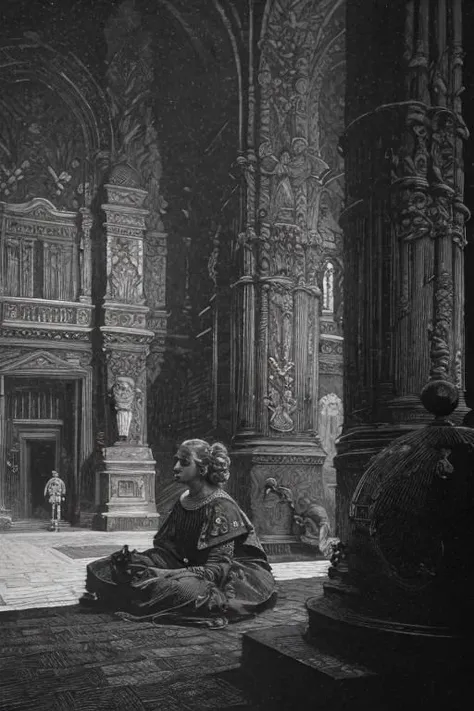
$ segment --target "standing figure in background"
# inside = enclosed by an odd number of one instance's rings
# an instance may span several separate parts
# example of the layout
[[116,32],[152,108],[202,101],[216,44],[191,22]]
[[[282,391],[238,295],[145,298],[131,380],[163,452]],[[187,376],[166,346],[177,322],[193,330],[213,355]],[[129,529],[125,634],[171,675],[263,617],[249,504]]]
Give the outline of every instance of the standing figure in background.
[[61,503],[65,500],[66,488],[64,481],[59,476],[58,471],[52,470],[52,476],[45,485],[44,496],[48,497],[48,501],[52,506],[51,531],[59,531],[59,524],[61,517]]

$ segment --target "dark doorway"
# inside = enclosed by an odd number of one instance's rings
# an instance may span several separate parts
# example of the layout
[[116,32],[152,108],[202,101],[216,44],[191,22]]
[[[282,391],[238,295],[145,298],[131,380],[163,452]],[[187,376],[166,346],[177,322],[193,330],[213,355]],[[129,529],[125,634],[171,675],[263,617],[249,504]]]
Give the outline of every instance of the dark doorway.
[[29,469],[30,497],[30,507],[31,515],[35,518],[49,518],[51,513],[49,505],[44,497],[44,491],[45,485],[51,477],[52,470],[55,469],[56,461],[56,441],[33,440],[28,443],[29,449]]

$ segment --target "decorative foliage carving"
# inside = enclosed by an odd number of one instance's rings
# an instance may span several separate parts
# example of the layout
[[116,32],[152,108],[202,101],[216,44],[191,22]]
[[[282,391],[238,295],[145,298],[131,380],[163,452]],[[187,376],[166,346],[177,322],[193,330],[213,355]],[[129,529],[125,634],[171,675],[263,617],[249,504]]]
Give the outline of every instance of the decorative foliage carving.
[[75,210],[90,200],[89,183],[84,181],[87,154],[82,128],[67,104],[54,92],[43,85],[39,88],[29,81],[2,85],[3,97],[10,109],[8,113],[3,112],[0,127],[0,144],[2,148],[0,160],[0,199],[9,202],[23,202],[36,197],[44,197],[53,201],[58,207]]
[[105,326],[113,326],[123,328],[146,328],[146,313],[142,312],[121,310],[108,307],[106,310],[105,319]]
[[166,301],[166,282],[167,248],[166,236],[162,233],[149,230],[146,235],[145,248],[144,277],[144,288],[147,304],[151,310],[163,309]]
[[51,303],[46,305],[43,301],[41,304],[26,301],[5,301],[3,308],[3,322],[7,324],[10,321],[22,321],[34,323],[51,324],[76,324],[80,326],[90,326],[92,317],[93,307],[86,309],[81,304],[64,306]]
[[[106,32],[108,47],[109,64],[107,73],[108,91],[112,106],[112,112],[117,149],[114,158],[115,163],[132,167],[146,193],[142,193],[143,206],[148,212],[129,214],[127,224],[120,212],[110,216],[111,229],[116,236],[126,237],[125,226],[130,229],[129,235],[144,238],[143,250],[137,241],[134,248],[130,241],[114,250],[109,285],[111,298],[127,303],[142,304],[145,296],[151,311],[147,326],[153,330],[159,320],[161,332],[162,319],[155,319],[154,312],[163,310],[165,305],[167,247],[162,218],[167,205],[160,191],[162,164],[153,112],[153,97],[151,92],[154,78],[154,59],[151,47],[151,36],[134,4],[129,2],[122,2],[118,7],[115,16],[110,19]],[[123,188],[109,187],[109,202],[138,207],[142,205],[134,200],[138,190],[129,190],[129,203],[123,202]],[[127,327],[144,327],[141,316],[136,315],[133,325],[128,319]],[[134,249],[142,249],[145,258],[143,263],[143,254],[135,254]],[[118,318],[110,313],[109,318],[111,324]],[[160,349],[159,343],[154,345],[153,352]],[[141,231],[146,227],[146,235]]]
[[262,91],[260,160],[262,176],[260,214],[271,223],[280,221],[294,223],[304,230],[317,230],[319,198],[325,183],[331,178],[329,190],[338,198],[334,206],[333,219],[337,221],[341,207],[343,166],[338,144],[343,131],[344,79],[343,61],[344,55],[343,37],[344,15],[340,8],[335,9],[333,0],[293,4],[286,0],[271,9],[263,45],[259,81]]
[[278,359],[284,362],[290,362],[293,344],[293,337],[292,333],[293,325],[293,293],[288,289],[286,284],[273,283],[270,292],[270,322],[269,326],[270,346],[270,351],[278,355]]
[[322,338],[320,342],[320,352],[325,355],[335,356],[342,357],[343,353],[343,343],[339,340],[329,340],[329,338]]
[[107,351],[106,356],[110,374],[110,382],[113,382],[118,376],[125,375],[136,380],[141,370],[143,369],[145,360],[145,354],[140,352],[132,352],[121,350]]
[[282,363],[277,362],[275,358],[271,357],[269,359],[270,370],[269,381],[269,396],[264,400],[271,413],[270,422],[270,427],[274,430],[281,433],[290,432],[294,429],[294,422],[291,416],[295,412],[297,403],[293,396],[293,388],[294,378],[291,373],[294,371],[294,364],[290,361],[286,361]]
[[7,338],[14,338],[55,341],[81,341],[90,342],[90,335],[89,331],[83,331],[65,330],[61,329],[61,331],[35,328],[17,327],[19,328],[3,326],[0,329],[1,336]]
[[143,263],[142,246],[138,240],[130,240],[120,237],[116,237],[110,244],[110,257],[109,289],[107,296],[114,300],[122,303],[139,304],[143,303],[143,284],[142,275]]
[[450,340],[452,328],[453,300],[453,284],[452,277],[447,271],[442,271],[435,280],[434,291],[435,304],[434,311],[434,322],[429,332],[430,342],[430,355],[431,361],[430,378],[438,380],[450,380],[451,371],[451,357]]

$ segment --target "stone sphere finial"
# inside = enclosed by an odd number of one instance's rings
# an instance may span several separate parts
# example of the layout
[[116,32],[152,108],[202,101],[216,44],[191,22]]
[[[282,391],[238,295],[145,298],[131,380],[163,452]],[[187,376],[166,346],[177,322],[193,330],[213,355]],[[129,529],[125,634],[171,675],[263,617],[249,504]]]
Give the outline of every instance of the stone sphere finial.
[[420,398],[423,405],[427,411],[433,414],[438,418],[446,417],[452,413],[458,405],[459,395],[457,387],[452,382],[441,380],[435,380],[428,383],[422,390]]

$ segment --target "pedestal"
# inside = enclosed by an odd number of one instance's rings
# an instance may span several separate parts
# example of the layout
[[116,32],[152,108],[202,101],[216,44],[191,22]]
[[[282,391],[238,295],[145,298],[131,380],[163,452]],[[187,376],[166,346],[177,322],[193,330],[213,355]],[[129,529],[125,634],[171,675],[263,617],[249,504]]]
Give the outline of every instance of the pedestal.
[[12,526],[12,518],[9,511],[3,508],[0,508],[0,530],[7,530],[11,528]]
[[385,638],[365,648],[363,643],[349,645],[346,638],[339,629],[330,633],[322,628],[314,631],[314,636],[310,637],[302,625],[283,625],[267,629],[252,631],[243,635],[242,668],[254,697],[275,711],[300,708],[326,708],[332,711],[377,709],[415,711],[430,704],[435,708],[462,708],[462,685],[467,686],[469,677],[467,665],[454,656],[434,660],[414,644],[404,658],[388,646]]
[[111,447],[104,448],[102,466],[97,473],[100,502],[100,510],[94,518],[93,529],[107,531],[148,529],[157,530],[159,515],[156,510],[154,486],[155,480],[155,463],[150,448],[126,443],[117,443]]
[[284,489],[297,507],[301,497],[322,504],[324,500],[324,491],[322,471],[322,465],[326,456],[315,439],[295,435],[295,439],[267,440],[260,438],[236,438],[231,455],[234,475],[230,480],[228,489],[248,512],[267,553],[274,555],[290,554],[299,540],[294,530],[293,514],[287,500],[270,491],[266,491],[265,483],[270,478],[275,480],[280,489]]

